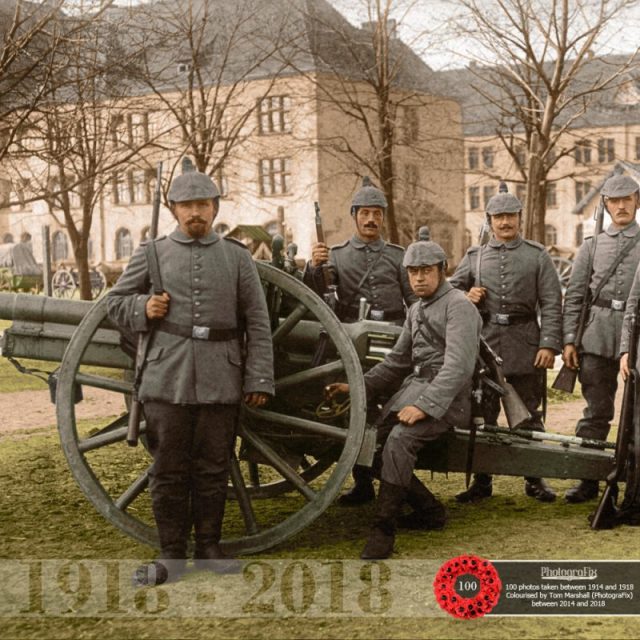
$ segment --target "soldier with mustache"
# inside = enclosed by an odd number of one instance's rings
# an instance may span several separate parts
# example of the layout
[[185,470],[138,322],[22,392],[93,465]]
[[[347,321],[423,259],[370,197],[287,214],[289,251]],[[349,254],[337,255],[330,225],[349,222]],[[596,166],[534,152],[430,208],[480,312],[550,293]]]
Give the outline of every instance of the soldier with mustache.
[[[350,212],[356,227],[355,234],[348,240],[329,249],[325,243],[315,243],[312,248],[312,257],[305,270],[304,283],[320,293],[324,287],[322,267],[327,264],[331,265],[337,288],[336,314],[344,322],[356,322],[359,318],[360,299],[365,298],[370,307],[370,319],[403,324],[407,309],[418,299],[412,291],[403,264],[404,249],[400,246],[386,242],[381,236],[387,204],[384,193],[373,185],[369,177],[364,177],[361,188],[354,194]],[[338,502],[343,505],[356,505],[371,501],[375,498],[371,470],[365,467],[356,466],[353,473],[355,484],[352,490],[341,497]]]
[[[503,360],[504,374],[524,402],[532,417],[519,428],[544,431],[540,406],[546,392],[542,370],[552,368],[556,354],[560,353],[562,346],[561,290],[559,280],[549,255],[543,245],[520,236],[522,204],[514,195],[504,192],[493,196],[487,204],[486,213],[492,234],[487,244],[470,248],[450,280],[451,285],[467,292],[468,299],[476,305],[483,319],[483,335],[489,344]],[[470,488],[455,497],[460,502],[473,502],[492,496],[492,477],[486,474],[475,474]],[[554,501],[556,495],[542,478],[527,477],[525,484],[525,494],[543,502]],[[485,388],[484,419],[487,424],[496,424],[500,410],[499,396]]]

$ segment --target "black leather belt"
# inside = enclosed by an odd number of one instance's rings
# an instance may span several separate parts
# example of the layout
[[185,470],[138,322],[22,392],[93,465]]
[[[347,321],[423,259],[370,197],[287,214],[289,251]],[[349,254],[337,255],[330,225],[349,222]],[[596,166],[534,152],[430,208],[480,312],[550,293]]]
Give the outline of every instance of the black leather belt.
[[495,324],[508,326],[509,325],[521,324],[536,321],[537,317],[535,314],[516,314],[499,313],[495,314],[483,314],[483,321]]
[[237,328],[229,329],[214,329],[209,327],[196,325],[192,326],[182,325],[177,324],[166,321],[162,321],[158,326],[156,330],[166,333],[192,339],[208,341],[227,341],[238,338],[240,334]]
[[612,309],[616,311],[625,311],[626,307],[626,301],[624,300],[607,299],[605,298],[599,297],[593,301],[592,305],[598,307]]
[[413,365],[413,374],[417,377],[427,378],[431,381],[437,374],[439,370],[430,366],[422,365]]

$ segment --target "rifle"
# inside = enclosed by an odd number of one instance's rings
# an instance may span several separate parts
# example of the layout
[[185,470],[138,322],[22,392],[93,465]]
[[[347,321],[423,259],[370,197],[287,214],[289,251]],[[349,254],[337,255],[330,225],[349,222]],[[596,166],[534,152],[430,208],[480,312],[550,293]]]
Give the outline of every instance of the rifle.
[[[141,381],[144,365],[153,329],[146,334],[138,334],[138,346],[136,354],[135,376],[130,407],[126,442],[129,446],[135,447],[138,443],[142,410],[142,404],[138,398],[138,388]],[[152,208],[152,215],[149,233],[149,239],[153,242],[157,236],[158,230],[160,208],[162,193],[161,184],[163,163],[159,162],[157,167],[154,197]],[[162,295],[163,291],[161,283],[153,282],[154,294]]]
[[499,393],[510,430],[516,428],[524,422],[530,419],[531,415],[524,404],[522,400],[510,383],[506,381],[502,368],[502,360],[489,345],[486,340],[481,335],[480,340],[480,358],[491,377],[484,378],[484,383],[492,388]]
[[[616,524],[616,505],[618,494],[618,483],[627,471],[627,482],[632,474],[627,468],[631,464],[638,464],[637,453],[637,433],[634,439],[634,412],[636,390],[638,382],[637,373],[635,367],[640,324],[639,319],[639,313],[640,305],[638,305],[634,313],[630,318],[629,331],[630,338],[628,355],[629,373],[625,383],[614,457],[615,465],[613,470],[606,478],[607,483],[597,508],[591,519],[591,528],[595,530],[602,529],[612,529]],[[630,452],[630,444],[634,440],[634,451]]]
[[[588,319],[592,301],[592,292],[590,286],[592,271],[593,259],[595,255],[597,236],[602,232],[604,216],[604,197],[601,197],[597,208],[594,215],[596,223],[594,235],[594,244],[591,257],[590,257],[588,273],[576,334],[575,345],[576,350],[579,350]],[[577,379],[578,369],[571,369],[563,364],[552,386],[553,389],[569,393],[573,393]]]
[[[331,289],[334,285],[333,268],[328,264],[322,264],[322,290],[320,291],[321,297],[325,298],[328,292],[334,293],[335,289],[332,291]],[[317,241],[320,243],[326,244],[320,211],[319,203],[315,200],[314,204],[315,214],[315,222]]]

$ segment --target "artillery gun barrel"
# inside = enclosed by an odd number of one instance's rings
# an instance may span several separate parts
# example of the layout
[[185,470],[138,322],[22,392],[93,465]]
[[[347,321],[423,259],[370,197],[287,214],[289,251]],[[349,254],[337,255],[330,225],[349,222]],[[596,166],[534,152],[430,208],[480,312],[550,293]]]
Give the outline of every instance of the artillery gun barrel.
[[0,318],[5,320],[24,321],[38,323],[48,322],[61,324],[78,325],[94,303],[87,301],[71,301],[50,297],[27,294],[3,293],[0,297]]

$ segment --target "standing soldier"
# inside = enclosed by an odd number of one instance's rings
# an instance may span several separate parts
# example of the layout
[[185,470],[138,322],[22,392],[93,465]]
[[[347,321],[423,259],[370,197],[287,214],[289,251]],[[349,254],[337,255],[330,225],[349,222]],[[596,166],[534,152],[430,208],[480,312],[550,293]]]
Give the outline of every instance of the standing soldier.
[[[392,554],[398,517],[405,500],[415,511],[404,519],[405,526],[424,529],[439,529],[445,525],[445,508],[413,473],[418,453],[427,444],[445,433],[453,426],[468,426],[471,418],[471,385],[477,357],[481,322],[479,315],[463,294],[452,287],[446,280],[446,255],[440,245],[430,241],[420,241],[410,245],[404,257],[404,262],[413,291],[420,298],[410,309],[400,337],[387,357],[364,375],[369,402],[390,389],[399,389],[385,405],[379,427],[378,442],[383,445],[381,456],[380,489],[372,528],[361,559],[382,559]],[[328,395],[349,392],[348,384],[336,383],[327,387]],[[380,467],[380,451],[373,467]]]
[[[312,258],[305,269],[304,282],[319,293],[324,287],[322,267],[329,262],[337,287],[336,313],[342,322],[356,322],[359,318],[360,298],[365,298],[370,307],[370,319],[389,321],[401,325],[405,319],[406,309],[417,299],[411,290],[406,272],[402,265],[404,249],[397,245],[386,242],[381,235],[387,203],[385,195],[365,176],[362,187],[356,192],[352,201],[351,212],[357,230],[352,238],[329,249],[325,243],[315,243],[312,248]],[[355,486],[338,500],[341,505],[356,505],[371,501],[375,498],[371,472],[368,467],[356,466],[353,471]]]
[[[563,327],[564,341],[563,362],[571,369],[577,369],[583,395],[587,403],[583,416],[576,425],[576,434],[581,437],[606,440],[614,413],[614,403],[617,386],[621,332],[626,303],[640,258],[640,228],[635,219],[639,201],[639,184],[628,175],[615,175],[606,181],[600,191],[612,223],[605,231],[584,242],[574,263],[570,281],[565,296]],[[578,503],[597,498],[599,488],[597,480],[584,479],[565,493],[567,502]],[[581,307],[586,304],[590,307],[579,350],[575,345]]]
[[[559,280],[550,257],[542,245],[520,236],[522,204],[514,195],[504,192],[493,196],[487,204],[486,213],[492,234],[487,244],[470,248],[450,280],[451,285],[467,292],[467,296],[478,308],[483,319],[483,334],[489,344],[503,360],[503,369],[507,382],[511,383],[531,414],[531,419],[519,427],[534,430],[545,431],[540,407],[546,395],[544,370],[553,367],[556,354],[561,352],[561,290]],[[473,502],[492,496],[492,477],[486,474],[475,474],[470,488],[455,497],[460,502]],[[555,494],[542,478],[525,478],[525,491],[527,495],[544,502],[555,501]],[[486,423],[496,425],[500,409],[500,401],[497,394],[486,389],[483,416]],[[542,325],[538,326],[537,315],[539,311]]]
[[[270,324],[260,279],[250,253],[238,242],[220,238],[211,228],[219,207],[219,191],[208,175],[192,171],[173,179],[167,198],[179,226],[169,235],[155,241],[156,259],[151,246],[140,246],[108,298],[108,313],[114,323],[133,332],[152,332],[138,395],[143,404],[149,450],[153,458],[149,485],[161,549],[159,560],[139,568],[133,578],[136,585],[160,584],[180,576],[186,565],[187,543],[192,523],[195,530],[195,564],[223,574],[239,570],[239,563],[222,553],[219,544],[239,405],[242,400],[254,407],[263,405],[274,390]],[[163,295],[149,293],[156,280],[162,280]]]

